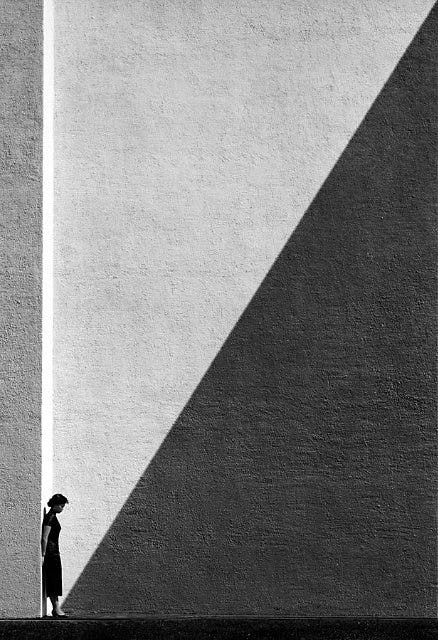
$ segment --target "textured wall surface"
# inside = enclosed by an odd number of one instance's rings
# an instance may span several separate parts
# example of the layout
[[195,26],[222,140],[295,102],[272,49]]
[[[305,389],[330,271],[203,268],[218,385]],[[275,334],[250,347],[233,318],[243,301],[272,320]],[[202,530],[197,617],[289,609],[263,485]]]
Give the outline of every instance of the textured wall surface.
[[37,0],[3,0],[0,4],[0,62],[1,66],[0,95],[1,146],[0,157],[1,186],[0,193],[0,465],[0,497],[1,507],[0,530],[0,564],[2,575],[0,615],[11,617],[40,615],[40,479],[41,475],[40,460],[41,298],[42,90],[42,3]]
[[82,614],[183,613],[329,615],[432,615],[435,609],[435,437],[433,396],[433,254],[432,239],[431,37],[420,39],[391,79],[364,122],[360,124],[431,7],[431,2],[333,2],[262,2],[160,2],[83,0],[56,4],[55,413],[55,487],[72,501],[62,518],[65,575],[71,609]]

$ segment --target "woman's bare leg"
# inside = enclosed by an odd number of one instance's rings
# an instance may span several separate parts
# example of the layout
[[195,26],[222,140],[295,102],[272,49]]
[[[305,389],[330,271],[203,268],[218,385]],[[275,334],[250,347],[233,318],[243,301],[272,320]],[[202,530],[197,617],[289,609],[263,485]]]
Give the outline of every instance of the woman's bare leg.
[[58,599],[58,596],[49,596],[52,604],[53,610],[56,614],[61,615],[65,615],[61,608],[60,607]]

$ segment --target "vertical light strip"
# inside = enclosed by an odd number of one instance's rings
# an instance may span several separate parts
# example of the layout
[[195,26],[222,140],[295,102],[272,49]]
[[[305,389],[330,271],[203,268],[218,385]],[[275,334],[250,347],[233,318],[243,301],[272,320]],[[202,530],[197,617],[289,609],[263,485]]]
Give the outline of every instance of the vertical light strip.
[[53,216],[54,194],[53,131],[54,123],[54,0],[44,0],[43,17],[43,178],[42,267],[42,401],[41,424],[41,462],[42,466],[41,481],[41,495],[42,509],[52,492],[53,472]]

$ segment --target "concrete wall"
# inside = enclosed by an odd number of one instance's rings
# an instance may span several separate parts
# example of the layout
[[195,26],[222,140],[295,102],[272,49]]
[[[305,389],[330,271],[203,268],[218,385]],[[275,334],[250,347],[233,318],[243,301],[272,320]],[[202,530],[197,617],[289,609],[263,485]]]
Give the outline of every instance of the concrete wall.
[[[155,613],[335,615],[433,615],[435,611],[436,503],[432,344],[433,247],[423,251],[433,234],[430,132],[418,128],[431,119],[431,38],[426,36],[398,70],[346,151],[342,153],[431,8],[431,2],[280,2],[194,2],[81,0],[56,3],[55,400],[55,487],[72,501],[63,516],[62,545],[69,607],[77,613],[101,615]],[[426,63],[420,75],[417,58]]]
[[0,601],[0,617],[38,616],[40,611],[40,496],[41,460],[40,415],[41,388],[41,292],[42,122],[42,3],[38,0],[4,0],[0,5],[1,79],[0,102],[1,142],[0,161],[1,180],[0,199],[0,496],[2,514],[0,520],[0,563],[2,574],[2,585]]
[[[436,552],[435,332],[434,151],[433,19],[424,27],[343,154],[345,147],[430,8],[431,2],[337,3],[226,3],[103,2],[56,2],[56,182],[55,489],[67,493],[72,503],[62,518],[62,544],[68,607],[74,612],[95,615],[162,613],[435,616]],[[1,518],[2,617],[37,616],[40,608],[39,535],[40,531],[42,7],[38,0],[6,0],[1,4],[2,68],[1,313]]]

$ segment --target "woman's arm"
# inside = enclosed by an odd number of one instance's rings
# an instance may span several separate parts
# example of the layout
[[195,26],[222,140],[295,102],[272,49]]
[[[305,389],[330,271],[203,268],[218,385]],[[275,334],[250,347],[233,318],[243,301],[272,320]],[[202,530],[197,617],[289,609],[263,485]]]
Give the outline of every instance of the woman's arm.
[[41,541],[41,547],[42,557],[44,558],[46,551],[48,538],[51,528],[51,526],[44,526],[43,529]]

